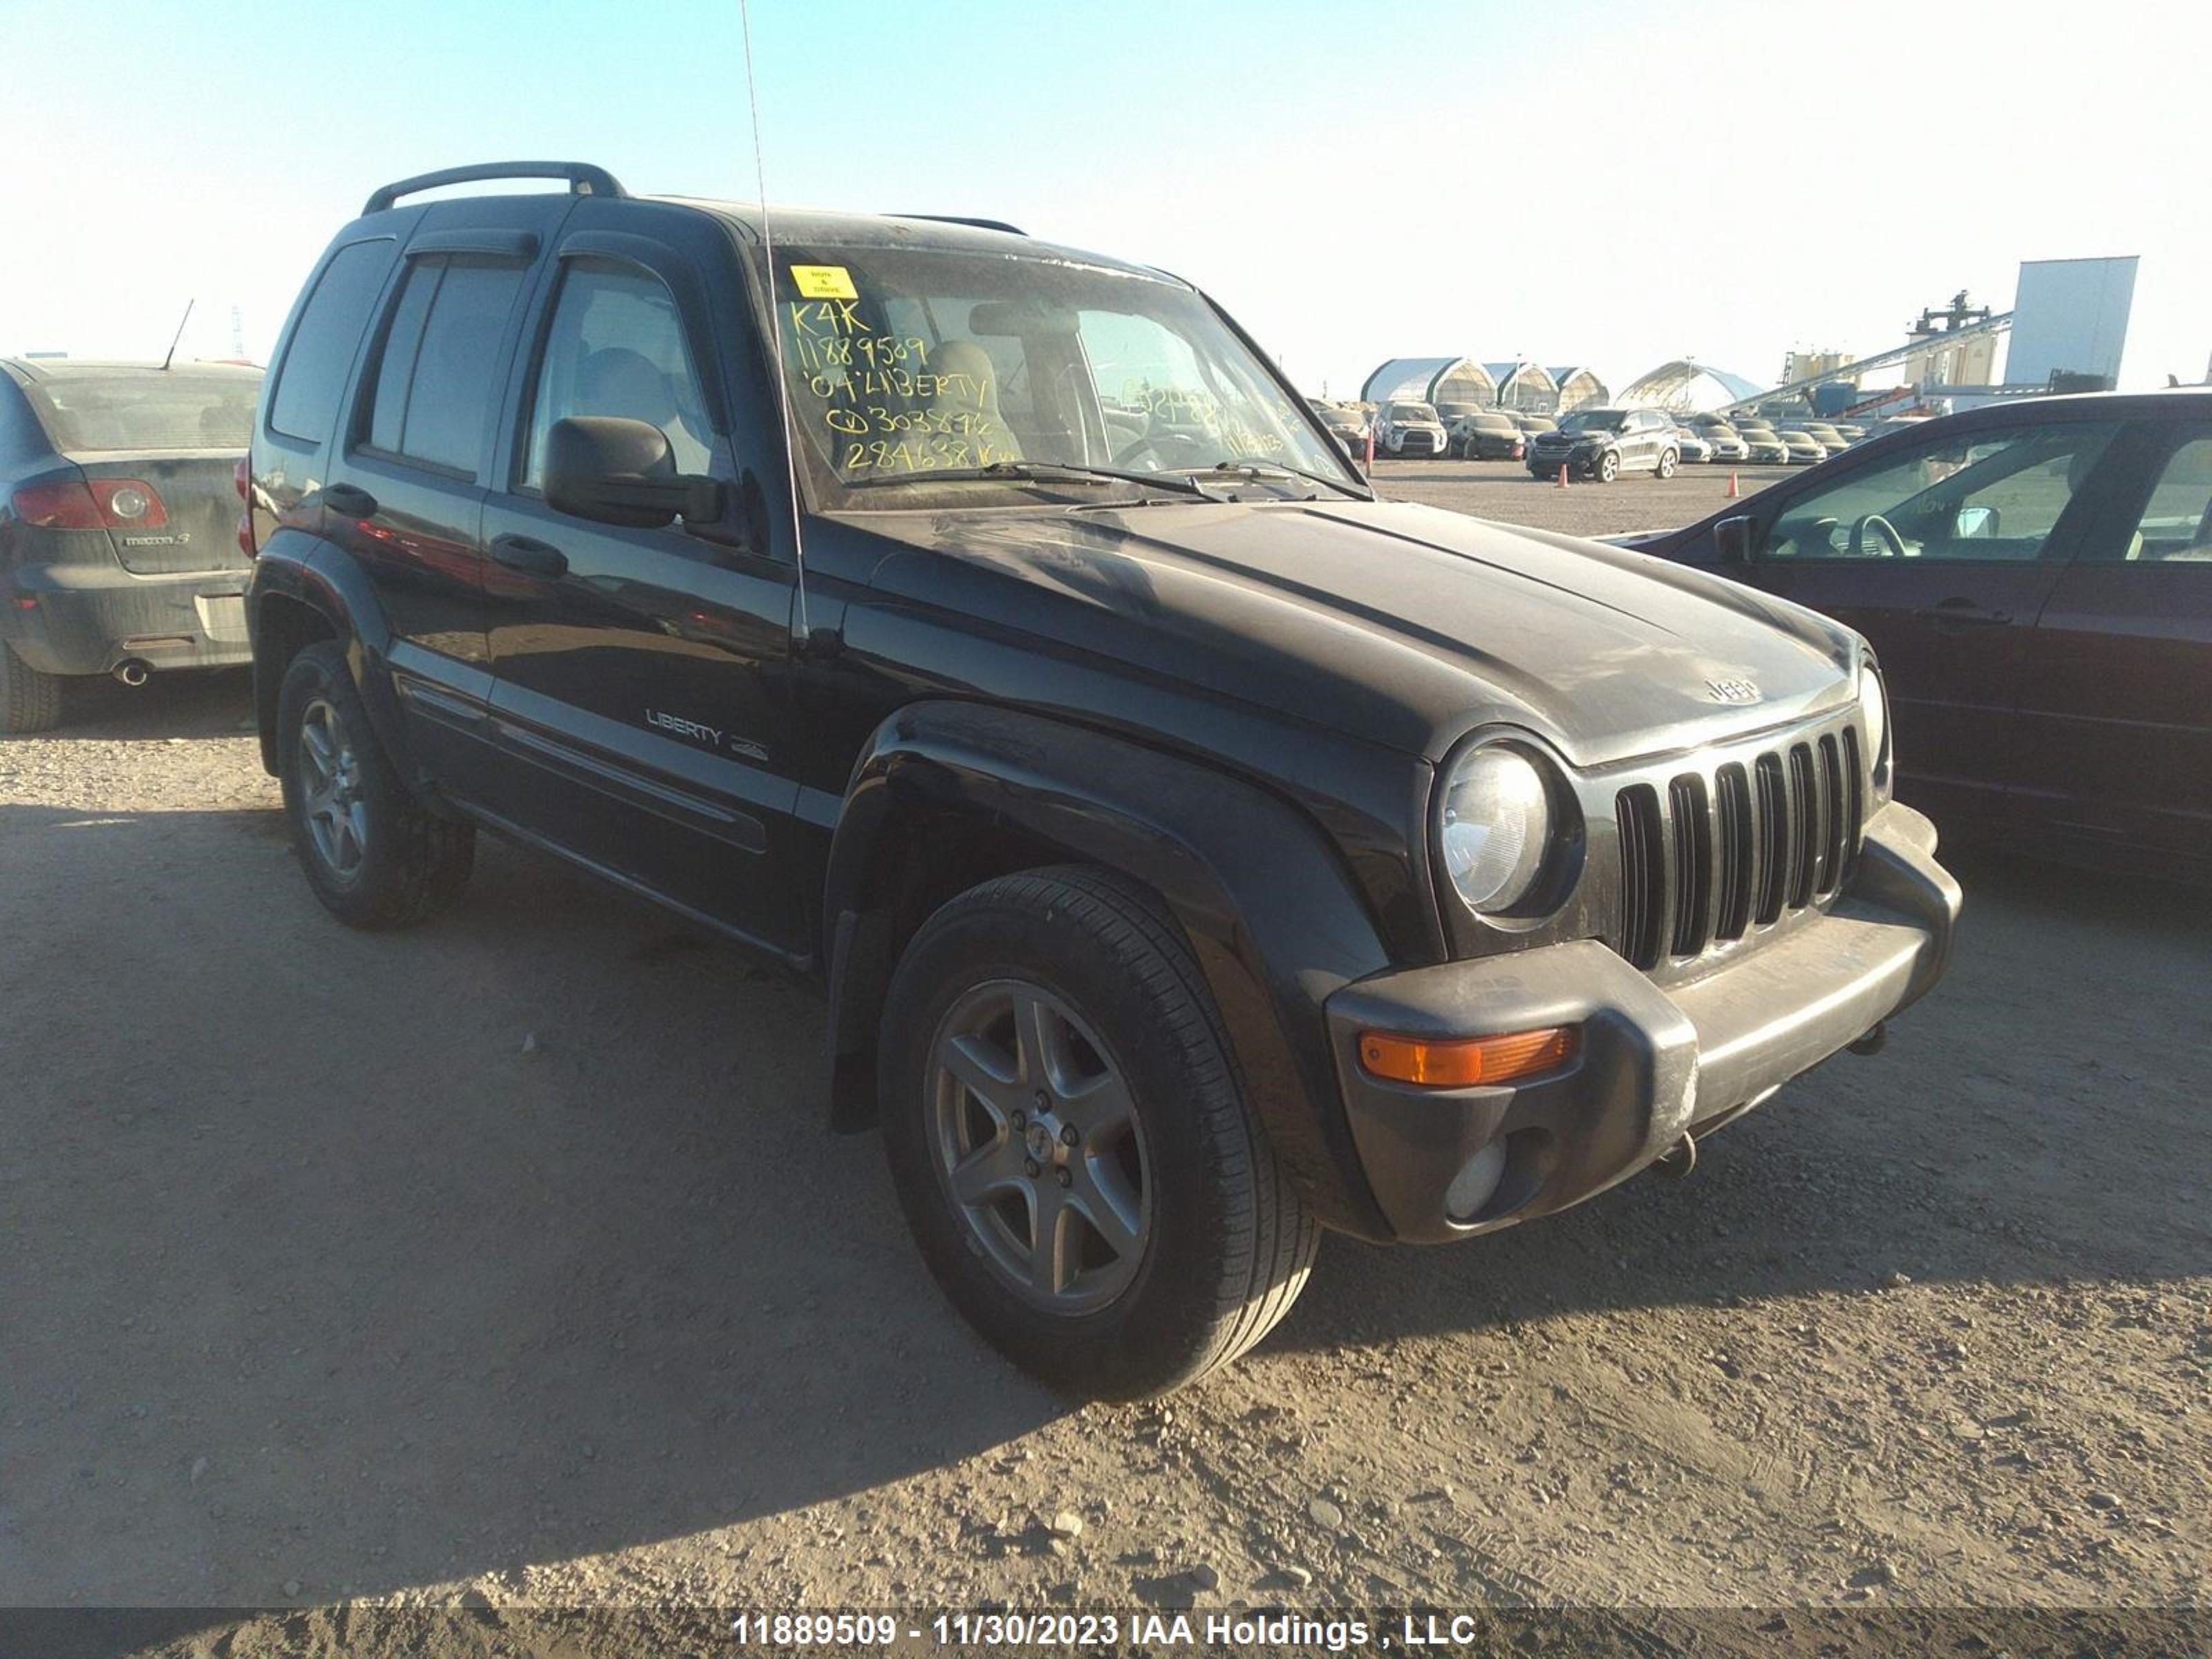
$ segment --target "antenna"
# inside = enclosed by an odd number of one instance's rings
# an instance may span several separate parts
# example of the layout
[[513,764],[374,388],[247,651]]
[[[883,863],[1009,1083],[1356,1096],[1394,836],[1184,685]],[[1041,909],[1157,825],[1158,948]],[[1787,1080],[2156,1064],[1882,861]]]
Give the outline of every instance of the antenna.
[[178,344],[193,308],[195,301],[189,299],[170,346],[161,365],[161,370],[165,371],[169,368]]
[[792,520],[800,646],[803,652],[813,642],[806,592],[803,537],[795,453],[796,434],[793,428],[776,293],[776,274],[769,208],[766,187],[763,142],[750,22],[750,0],[739,1],[756,163],[757,179],[767,280],[768,318],[787,467],[787,492]]

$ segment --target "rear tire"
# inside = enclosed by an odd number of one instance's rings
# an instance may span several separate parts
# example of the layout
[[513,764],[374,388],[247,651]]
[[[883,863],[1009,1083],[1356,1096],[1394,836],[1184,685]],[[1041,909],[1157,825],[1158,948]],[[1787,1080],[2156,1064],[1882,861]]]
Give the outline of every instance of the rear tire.
[[1202,974],[1176,925],[1146,891],[1106,872],[1066,866],[994,878],[951,901],[926,922],[906,951],[891,985],[883,1028],[879,1081],[887,1152],[898,1195],[921,1255],[949,1299],[979,1332],[1019,1366],[1072,1396],[1128,1400],[1180,1388],[1236,1359],[1279,1322],[1304,1285],[1319,1233],[1276,1161],[1249,1099]]
[[370,930],[418,924],[448,907],[465,889],[473,864],[474,826],[434,816],[415,797],[382,750],[339,642],[326,641],[307,646],[291,661],[279,690],[276,745],[284,807],[301,867],[324,906],[347,925]]
[[62,678],[28,666],[5,642],[0,642],[0,732],[25,735],[50,730],[58,724],[61,712]]

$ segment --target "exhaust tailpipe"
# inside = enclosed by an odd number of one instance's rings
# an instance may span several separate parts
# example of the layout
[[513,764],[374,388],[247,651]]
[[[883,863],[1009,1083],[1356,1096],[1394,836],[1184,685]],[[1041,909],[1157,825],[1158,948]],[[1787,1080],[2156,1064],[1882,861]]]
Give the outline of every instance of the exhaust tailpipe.
[[145,685],[151,672],[150,665],[142,659],[131,658],[118,663],[112,672],[116,679],[126,687],[137,688]]
[[1847,1047],[1853,1054],[1866,1056],[1880,1053],[1886,1045],[1887,1038],[1886,1022],[1877,1022],[1870,1030]]

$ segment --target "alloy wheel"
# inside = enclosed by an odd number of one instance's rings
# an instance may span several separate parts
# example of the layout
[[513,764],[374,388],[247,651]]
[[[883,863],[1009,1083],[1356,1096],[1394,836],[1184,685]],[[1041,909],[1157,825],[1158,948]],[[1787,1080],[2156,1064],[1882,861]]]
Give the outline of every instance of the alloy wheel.
[[1142,1263],[1152,1220],[1145,1139],[1127,1077],[1094,1030],[1059,996],[1028,981],[1002,978],[972,987],[946,1012],[933,1040],[929,1076],[930,1141],[939,1179],[974,1242],[1003,1285],[1031,1306],[1066,1316],[1096,1311],[1128,1289]]
[[307,707],[301,720],[298,746],[299,781],[301,814],[316,852],[331,874],[346,882],[357,875],[368,854],[368,815],[358,757],[342,717],[328,699],[316,698]]

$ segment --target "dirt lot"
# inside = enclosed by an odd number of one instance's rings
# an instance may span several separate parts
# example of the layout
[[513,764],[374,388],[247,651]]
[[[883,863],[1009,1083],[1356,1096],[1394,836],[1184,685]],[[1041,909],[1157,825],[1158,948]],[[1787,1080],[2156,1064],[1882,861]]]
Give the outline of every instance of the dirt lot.
[[[1953,975],[1873,1059],[1839,1058],[1708,1146],[1690,1180],[1648,1177],[1542,1227],[1447,1251],[1382,1251],[1333,1239],[1287,1325],[1231,1376],[1160,1407],[1071,1408],[1011,1373],[949,1314],[908,1246],[874,1141],[826,1133],[817,1094],[821,1018],[811,998],[536,856],[488,843],[463,907],[411,936],[350,934],[326,919],[295,871],[235,678],[88,690],[62,733],[0,746],[0,1602],[325,1608],[348,1597],[475,1606],[485,1647],[518,1603],[804,1607],[1576,1602],[1626,1609],[1638,1652],[1693,1646],[1654,1607],[2200,1605],[2212,1552],[2212,1222],[2211,1023],[2212,927],[2202,894],[1962,858],[1970,914]],[[1721,499],[1726,470],[1559,493],[1500,465],[1388,466],[1385,487],[1464,509],[1594,531],[1678,521]],[[343,1639],[344,1613],[265,1619],[226,1647],[209,1615],[173,1620],[179,1651],[247,1654]],[[642,1651],[635,1633],[562,1651]]]

